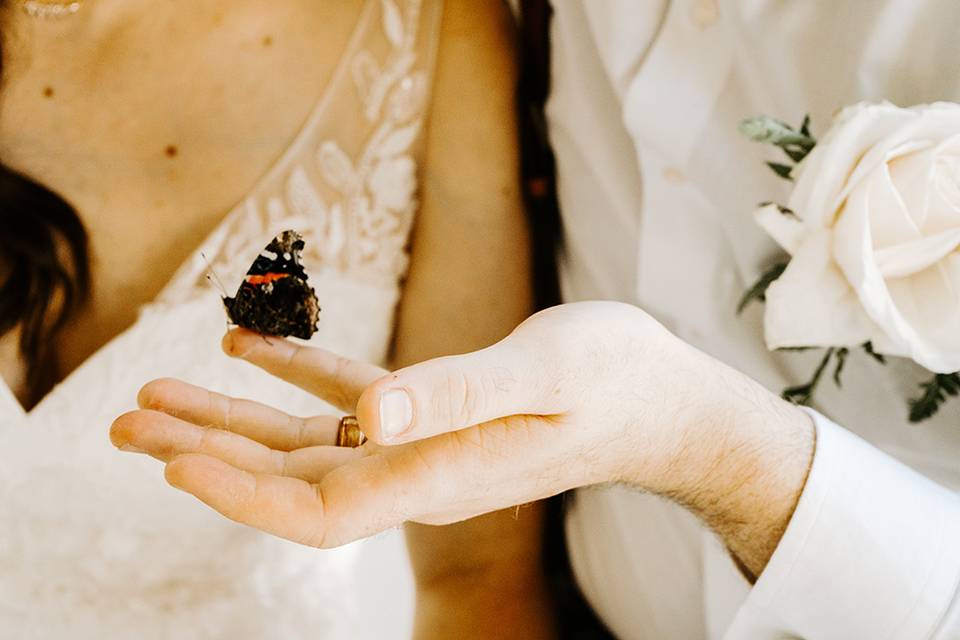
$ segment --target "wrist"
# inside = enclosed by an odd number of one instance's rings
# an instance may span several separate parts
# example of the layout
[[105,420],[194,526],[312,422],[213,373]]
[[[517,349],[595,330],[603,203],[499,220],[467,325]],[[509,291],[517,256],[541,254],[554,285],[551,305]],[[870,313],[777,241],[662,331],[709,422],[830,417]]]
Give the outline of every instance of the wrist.
[[693,349],[692,359],[685,364],[691,380],[696,380],[696,391],[688,394],[663,429],[672,432],[662,457],[653,463],[639,464],[631,480],[645,489],[666,496],[690,510],[722,537],[729,549],[751,574],[757,576],[762,571],[782,537],[802,492],[813,456],[815,432],[813,421],[803,410],[783,400],[748,377]]
[[720,428],[728,434],[722,453],[706,469],[702,482],[703,490],[691,499],[691,507],[724,541],[735,557],[754,578],[760,575],[779,543],[790,521],[806,482],[815,449],[815,429],[811,417],[797,407],[760,388],[765,397],[754,397],[749,404],[727,414],[730,423]]

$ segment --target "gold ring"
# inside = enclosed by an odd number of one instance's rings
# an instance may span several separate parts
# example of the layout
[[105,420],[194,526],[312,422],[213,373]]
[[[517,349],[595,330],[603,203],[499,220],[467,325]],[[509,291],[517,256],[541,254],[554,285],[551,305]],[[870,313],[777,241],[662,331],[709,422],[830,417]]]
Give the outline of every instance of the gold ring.
[[361,430],[356,416],[345,416],[340,419],[337,435],[336,445],[340,447],[348,447],[353,448],[361,446],[367,439],[365,435]]

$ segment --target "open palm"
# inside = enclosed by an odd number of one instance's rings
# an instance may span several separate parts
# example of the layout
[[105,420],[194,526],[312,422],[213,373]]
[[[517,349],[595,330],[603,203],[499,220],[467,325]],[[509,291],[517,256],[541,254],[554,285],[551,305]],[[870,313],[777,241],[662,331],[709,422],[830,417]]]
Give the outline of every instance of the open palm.
[[[410,521],[432,524],[446,524],[511,505],[529,502],[564,489],[546,481],[559,453],[550,442],[560,419],[513,416],[393,446],[383,446],[371,440],[355,449],[334,446],[340,418],[330,415],[301,418],[253,401],[231,398],[171,378],[146,384],[137,398],[141,409],[118,417],[111,429],[111,440],[121,449],[146,452],[166,463],[166,478],[170,484],[192,494],[227,517],[295,542],[318,547],[335,547]],[[364,388],[389,374],[385,369],[284,340],[265,341],[260,335],[237,329],[226,336],[223,348],[230,354],[242,358],[314,394],[346,413],[354,413]],[[518,448],[539,453],[540,465],[528,455],[517,455]]]

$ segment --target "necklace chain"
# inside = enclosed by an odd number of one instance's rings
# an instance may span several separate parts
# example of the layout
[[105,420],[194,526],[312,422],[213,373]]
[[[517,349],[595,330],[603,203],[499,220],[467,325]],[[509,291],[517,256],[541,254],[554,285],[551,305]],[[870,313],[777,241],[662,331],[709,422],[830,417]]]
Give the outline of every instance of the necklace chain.
[[31,17],[41,19],[55,19],[68,17],[77,13],[80,9],[82,4],[81,0],[75,0],[68,2],[45,2],[37,0],[24,0],[21,5],[24,12]]

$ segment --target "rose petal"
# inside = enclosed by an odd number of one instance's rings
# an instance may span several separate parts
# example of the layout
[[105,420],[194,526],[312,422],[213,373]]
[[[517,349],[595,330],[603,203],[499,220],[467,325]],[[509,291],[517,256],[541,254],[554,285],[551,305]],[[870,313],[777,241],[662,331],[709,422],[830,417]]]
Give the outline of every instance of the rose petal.
[[[867,200],[862,206],[867,207],[867,219],[871,236],[871,246],[876,249],[922,239],[922,234],[892,181],[888,164],[882,163],[864,180],[859,183],[859,188]],[[855,204],[855,198],[847,198],[842,215],[847,215],[847,210],[859,205]],[[856,189],[850,193],[857,193]]]
[[[945,372],[943,366],[948,362],[952,363],[958,355],[950,350],[951,345],[931,342],[937,338],[920,332],[913,322],[927,332],[944,322],[944,305],[949,309],[955,308],[950,299],[944,300],[942,295],[952,284],[948,282],[917,279],[919,274],[908,279],[909,287],[905,289],[896,280],[897,295],[895,299],[875,260],[868,212],[873,204],[871,195],[880,190],[872,188],[881,180],[875,179],[852,192],[834,230],[833,254],[849,284],[855,291],[866,314],[885,334],[893,350],[887,351],[890,355],[905,355],[931,370]],[[899,305],[903,305],[909,315],[905,316]],[[923,278],[929,278],[925,270]]]
[[[934,147],[925,150],[901,155],[888,161],[887,169],[895,190],[899,195],[916,229],[922,229],[929,207],[931,178],[933,174],[936,155]],[[886,246],[895,244],[903,239],[875,238],[875,246]]]
[[820,160],[820,167],[814,170],[805,169],[790,200],[790,209],[801,212],[801,217],[817,224],[832,225],[834,213],[840,209],[851,192],[855,189],[879,167],[897,157],[929,148],[947,132],[960,130],[960,106],[948,104],[925,105],[903,109],[888,103],[874,105],[859,105],[848,118],[838,118],[838,123],[806,159],[811,161],[819,149],[829,161]]
[[931,371],[942,373],[960,371],[960,306],[960,255],[952,256],[953,269],[947,267],[947,261],[943,261],[928,269],[906,278],[888,280],[887,283],[893,303],[908,325],[915,333],[916,339],[911,342],[910,358]]
[[[886,138],[880,141],[862,157],[854,169],[843,190],[835,203],[837,209],[843,206],[848,197],[854,190],[862,187],[863,183],[873,179],[877,172],[883,171],[887,180],[891,180],[889,173],[890,163],[895,162],[900,159],[930,150],[932,146],[928,141],[918,141],[910,139],[911,132],[916,128],[917,123],[908,121],[894,131]],[[916,227],[913,219],[908,217],[911,226]],[[902,201],[901,196],[894,190],[897,199]]]
[[796,253],[806,232],[805,225],[797,216],[782,212],[776,204],[770,204],[759,208],[754,213],[754,218],[758,225],[766,231],[783,249],[792,255]]
[[882,181],[875,180],[853,191],[849,197],[843,212],[834,228],[833,245],[833,255],[848,283],[856,292],[864,309],[874,322],[883,328],[899,352],[909,352],[908,343],[903,340],[902,332],[890,329],[891,319],[897,316],[884,281],[874,261],[872,236],[868,211],[873,202],[870,196],[871,190],[879,191],[878,182],[882,185]]
[[[789,202],[789,208],[797,213],[807,224],[817,227],[828,227],[833,224],[835,212],[843,200],[842,196],[853,171],[861,160],[864,150],[872,148],[901,126],[904,121],[913,117],[910,112],[896,107],[888,103],[874,105],[862,104],[847,108],[839,115],[834,126],[800,165],[795,175],[797,183]],[[876,162],[882,162],[886,157],[882,155]]]
[[926,183],[930,196],[925,218],[921,222],[922,227],[926,233],[934,233],[944,230],[960,227],[960,134],[946,141],[939,147],[935,162],[932,167],[931,179]]
[[825,230],[807,237],[794,256],[783,275],[771,285],[766,294],[765,337],[768,348],[798,347],[855,346],[882,337],[882,332],[875,328],[865,313],[856,295],[832,259],[830,246],[831,234]]
[[876,251],[874,255],[879,271],[884,278],[902,278],[926,270],[944,258],[949,254],[960,249],[960,225],[957,228],[910,242],[892,246]]

